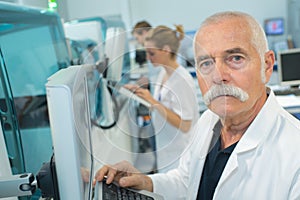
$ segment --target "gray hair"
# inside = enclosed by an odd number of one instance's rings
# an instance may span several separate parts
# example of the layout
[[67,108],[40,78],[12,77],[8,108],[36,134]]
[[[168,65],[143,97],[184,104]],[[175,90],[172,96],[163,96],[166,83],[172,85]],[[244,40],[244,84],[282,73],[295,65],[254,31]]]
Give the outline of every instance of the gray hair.
[[[234,11],[227,11],[223,12],[217,13],[207,18],[201,25],[198,31],[205,27],[206,26],[214,24],[221,22],[225,20],[236,18],[243,19],[245,20],[245,27],[249,29],[251,34],[251,42],[259,54],[261,58],[261,64],[262,62],[261,71],[262,81],[265,82],[265,78],[264,69],[263,65],[265,60],[265,53],[269,50],[268,46],[268,42],[264,30],[257,20],[248,14],[242,12]],[[195,46],[195,41],[194,44]]]

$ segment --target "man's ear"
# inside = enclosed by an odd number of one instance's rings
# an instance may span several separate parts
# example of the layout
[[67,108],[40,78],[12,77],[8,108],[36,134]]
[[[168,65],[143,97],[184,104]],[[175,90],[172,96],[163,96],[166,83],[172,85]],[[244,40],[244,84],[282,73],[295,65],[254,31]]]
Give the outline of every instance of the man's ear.
[[269,70],[273,70],[273,68],[275,61],[275,55],[273,51],[271,50],[265,53],[265,57],[266,71]]
[[273,51],[271,50],[265,53],[265,61],[264,65],[265,67],[265,71],[266,81],[268,82],[272,74],[275,61],[275,55]]

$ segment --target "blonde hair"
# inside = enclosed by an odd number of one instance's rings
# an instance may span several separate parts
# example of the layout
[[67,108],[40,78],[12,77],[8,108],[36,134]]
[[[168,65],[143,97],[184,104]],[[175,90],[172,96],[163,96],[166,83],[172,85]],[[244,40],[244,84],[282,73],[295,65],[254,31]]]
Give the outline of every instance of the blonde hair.
[[145,41],[150,41],[154,43],[157,48],[162,49],[165,47],[163,46],[169,46],[169,47],[171,51],[171,57],[175,59],[180,45],[180,41],[184,38],[184,29],[182,25],[175,25],[175,28],[177,29],[174,30],[166,26],[160,25],[162,26],[159,26],[150,30],[147,35],[145,39]]

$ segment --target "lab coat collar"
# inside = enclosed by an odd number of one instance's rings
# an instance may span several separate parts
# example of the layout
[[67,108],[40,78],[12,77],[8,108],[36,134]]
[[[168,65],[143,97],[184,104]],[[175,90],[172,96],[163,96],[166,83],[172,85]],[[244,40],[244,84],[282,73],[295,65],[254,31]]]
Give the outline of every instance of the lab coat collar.
[[[191,140],[194,142],[198,142],[196,146],[200,146],[202,148],[198,148],[195,150],[199,151],[195,154],[198,160],[204,160],[209,150],[210,145],[210,141],[212,140],[214,133],[213,129],[218,121],[219,119],[219,117],[214,113],[210,110],[206,110],[202,115],[198,123],[195,127],[195,132],[194,136],[196,136],[196,139]],[[202,139],[200,139],[200,137],[205,137]],[[203,133],[207,133],[208,134],[203,134]]]
[[[256,148],[268,135],[271,131],[272,128],[275,124],[276,117],[278,112],[281,107],[277,102],[274,93],[268,88],[266,88],[268,96],[267,100],[261,110],[251,124],[245,133],[242,137],[237,145],[234,150],[233,153],[237,154],[249,151]],[[200,152],[197,153],[198,159],[202,159],[205,158],[209,150],[210,142],[206,142],[212,140],[214,133],[213,129],[219,120],[219,118],[216,114],[209,110],[202,114],[205,119],[207,126],[203,127],[203,123],[199,126],[194,126],[196,127],[195,131],[197,136],[202,135],[199,137],[205,137],[205,139],[201,140],[203,143],[198,145],[201,145]],[[265,127],[265,124],[270,124],[270,126]],[[201,133],[209,133],[203,136]],[[198,141],[197,139],[193,141]],[[268,121],[268,123],[265,122]]]
[[[271,130],[275,124],[278,110],[279,110],[280,106],[277,102],[274,94],[268,87],[267,89],[268,96],[267,100],[262,108],[240,140],[234,151],[238,154],[241,153],[251,150],[255,148],[262,142],[266,139],[266,138],[271,132]],[[265,125],[268,124],[268,126]]]
[[[276,101],[274,93],[267,88],[268,94],[268,98],[263,107],[240,140],[232,153],[228,161],[220,178],[216,191],[224,182],[230,175],[232,173],[238,168],[238,163],[237,159],[240,154],[251,151],[257,148],[268,136],[268,135],[272,133],[272,129],[275,125],[277,113],[281,106]],[[265,126],[266,123],[269,126]]]
[[[237,145],[234,151],[236,153],[240,153],[248,151],[257,147],[260,142],[265,138],[272,128],[275,122],[276,114],[281,106],[277,102],[274,93],[268,88],[266,88],[268,96],[267,100],[261,110],[251,124]],[[200,119],[198,122],[200,125],[196,126],[195,130],[196,134],[194,135],[201,135],[206,138],[200,141],[206,141],[202,144],[198,144],[202,146],[201,151],[198,155],[198,159],[203,159],[206,155],[209,149],[209,144],[207,141],[211,141],[214,135],[214,130],[213,130],[220,119],[216,114],[209,110],[208,110],[204,113],[203,113],[201,118],[206,118],[205,122],[207,126],[203,127],[203,123],[199,123]],[[269,124],[270,121],[272,125],[267,127],[266,128],[265,124]],[[204,136],[200,133],[209,133]],[[268,123],[265,121],[269,121]]]

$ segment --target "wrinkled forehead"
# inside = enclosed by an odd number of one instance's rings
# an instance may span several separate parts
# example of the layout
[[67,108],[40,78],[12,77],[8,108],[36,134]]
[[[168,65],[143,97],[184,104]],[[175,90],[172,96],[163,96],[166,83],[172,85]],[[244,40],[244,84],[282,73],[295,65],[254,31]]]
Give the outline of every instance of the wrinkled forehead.
[[195,36],[194,41],[194,47],[195,55],[203,54],[214,55],[219,53],[227,49],[239,48],[246,49],[252,49],[253,45],[251,41],[251,31],[247,28],[246,28],[244,23],[240,20],[230,20],[221,22],[210,24],[203,27],[199,29]]

